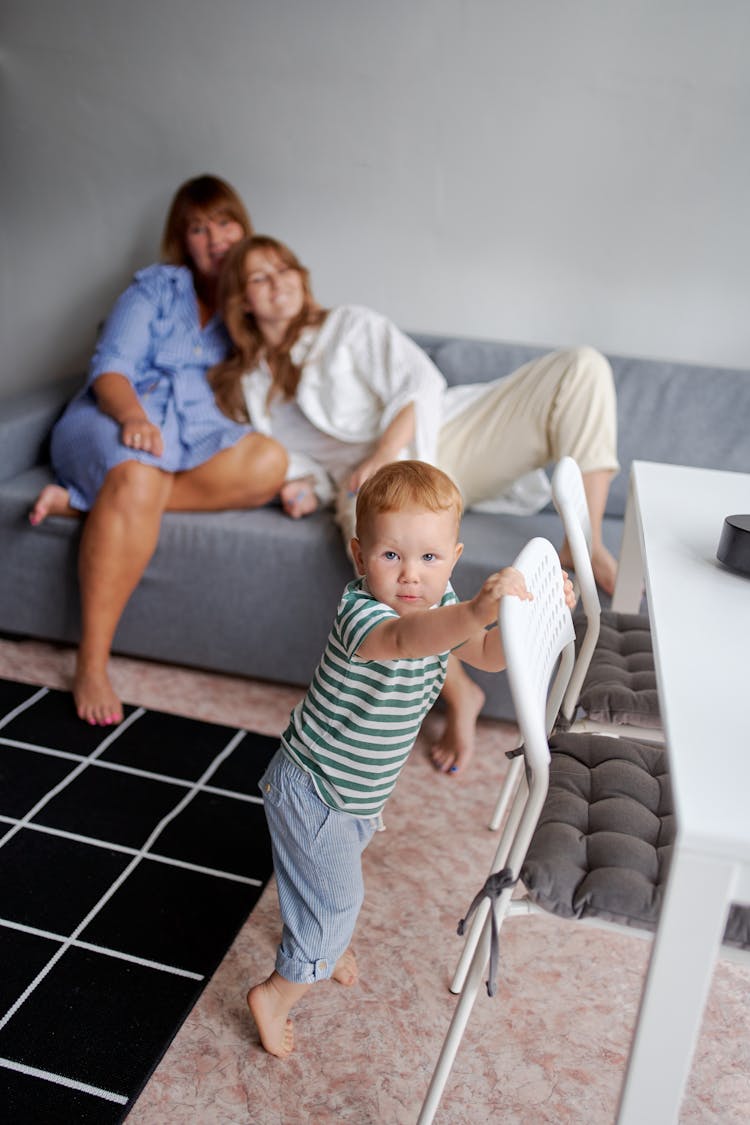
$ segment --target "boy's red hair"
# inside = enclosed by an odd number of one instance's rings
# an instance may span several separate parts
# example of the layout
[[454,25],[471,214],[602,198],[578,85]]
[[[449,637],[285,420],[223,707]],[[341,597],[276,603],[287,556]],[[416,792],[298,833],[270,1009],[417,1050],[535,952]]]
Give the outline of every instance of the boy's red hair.
[[405,510],[410,507],[426,508],[431,511],[452,510],[455,514],[457,532],[463,511],[463,503],[461,495],[453,480],[443,471],[425,462],[414,460],[403,460],[389,463],[378,470],[359,490],[356,506],[356,536],[361,539],[360,531],[375,515],[385,512]]

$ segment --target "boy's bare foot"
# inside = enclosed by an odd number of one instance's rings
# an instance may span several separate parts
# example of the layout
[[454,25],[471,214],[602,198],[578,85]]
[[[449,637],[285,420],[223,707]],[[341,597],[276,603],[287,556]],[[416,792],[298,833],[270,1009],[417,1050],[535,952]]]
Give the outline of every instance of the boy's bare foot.
[[295,479],[285,482],[280,491],[280,498],[282,506],[286,514],[295,519],[300,518],[317,510],[318,502],[314,487],[314,478],[309,477]]
[[247,995],[247,1002],[251,1013],[256,1024],[262,1045],[266,1051],[280,1058],[287,1058],[294,1049],[294,1040],[293,1021],[288,1018],[289,1006],[285,998],[274,985],[273,976],[250,989]]
[[341,956],[337,962],[333,973],[332,978],[346,987],[350,987],[356,984],[358,980],[358,968],[355,955],[353,950],[350,946]]
[[69,491],[60,485],[50,484],[43,488],[29,514],[29,522],[34,526],[39,526],[49,515],[65,515],[70,516],[79,514],[69,505]]
[[463,690],[460,708],[446,703],[446,721],[444,730],[440,740],[431,747],[429,754],[432,763],[439,771],[454,776],[466,770],[474,752],[477,720],[485,700],[484,692],[475,682],[467,678],[469,686]]
[[111,686],[106,670],[97,667],[88,668],[79,660],[74,679],[73,692],[77,713],[80,718],[92,725],[115,725],[122,721],[123,715],[121,702]]

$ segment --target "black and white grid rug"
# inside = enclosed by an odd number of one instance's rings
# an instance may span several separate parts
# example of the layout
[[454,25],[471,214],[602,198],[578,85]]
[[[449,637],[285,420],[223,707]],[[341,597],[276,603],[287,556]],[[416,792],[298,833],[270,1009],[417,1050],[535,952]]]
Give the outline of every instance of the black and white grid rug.
[[89,727],[76,717],[70,694],[0,679],[0,1120],[19,1125],[122,1122],[257,900],[272,870],[270,845],[257,783],[279,740],[248,731],[128,706],[123,723],[114,728]]

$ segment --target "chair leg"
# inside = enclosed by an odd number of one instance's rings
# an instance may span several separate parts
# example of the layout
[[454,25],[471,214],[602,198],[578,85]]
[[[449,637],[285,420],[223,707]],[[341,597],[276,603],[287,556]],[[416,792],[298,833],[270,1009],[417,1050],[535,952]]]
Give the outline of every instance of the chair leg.
[[490,918],[486,916],[479,942],[470,965],[466,982],[456,1007],[416,1125],[430,1125],[436,1112],[446,1084],[478,992],[486,973],[489,960],[490,928]]
[[[523,783],[523,757],[519,757],[513,759],[502,789],[501,798],[504,804],[503,813],[512,802],[488,875],[501,870],[506,864],[511,844],[515,836],[523,811],[524,803],[519,792],[519,786]],[[462,991],[467,972],[476,948],[489,908],[489,900],[483,900],[480,904],[466,934],[463,949],[456,966],[449,990],[454,994],[458,994]]]
[[523,756],[519,755],[511,760],[511,764],[504,780],[492,817],[488,826],[491,831],[495,831],[499,828],[515,790],[517,784],[518,774],[523,765]]

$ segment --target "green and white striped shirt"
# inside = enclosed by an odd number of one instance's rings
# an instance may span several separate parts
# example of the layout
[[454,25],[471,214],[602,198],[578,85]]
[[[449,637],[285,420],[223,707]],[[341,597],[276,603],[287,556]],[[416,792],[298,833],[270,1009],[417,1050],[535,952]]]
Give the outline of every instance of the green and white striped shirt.
[[[398,617],[394,610],[376,600],[367,589],[363,577],[347,584],[327,644],[308,691],[292,713],[289,725],[282,736],[282,745],[293,761],[312,775],[318,795],[330,807],[364,817],[378,816],[394,787],[425,716],[443,687],[449,652],[422,658],[369,662],[354,655],[372,629],[383,621]],[[449,584],[439,605],[454,604],[459,600]]]

